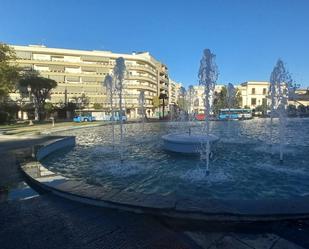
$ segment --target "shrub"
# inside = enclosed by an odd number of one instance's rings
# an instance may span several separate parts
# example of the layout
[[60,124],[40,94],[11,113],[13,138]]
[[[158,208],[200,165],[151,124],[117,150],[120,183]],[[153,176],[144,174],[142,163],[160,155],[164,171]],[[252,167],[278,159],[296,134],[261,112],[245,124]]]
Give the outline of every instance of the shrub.
[[0,110],[0,124],[4,124],[8,122],[9,114],[7,112]]

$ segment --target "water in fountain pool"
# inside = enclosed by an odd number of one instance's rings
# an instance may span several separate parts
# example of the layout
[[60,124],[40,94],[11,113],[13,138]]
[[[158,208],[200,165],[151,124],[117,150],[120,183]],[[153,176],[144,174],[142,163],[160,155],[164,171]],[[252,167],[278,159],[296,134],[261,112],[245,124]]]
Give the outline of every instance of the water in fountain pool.
[[[58,152],[45,159],[43,163],[46,167],[63,175],[85,181],[94,185],[107,185],[112,187],[144,193],[154,193],[160,195],[175,194],[181,198],[187,198],[204,197],[226,199],[242,199],[281,198],[306,195],[309,191],[309,119],[288,119],[287,125],[286,148],[286,155],[284,163],[280,164],[277,156],[273,156],[268,150],[269,146],[268,135],[265,131],[268,123],[267,119],[252,120],[231,122],[229,136],[226,132],[226,123],[213,121],[210,124],[213,133],[221,138],[216,145],[211,174],[206,178],[202,171],[206,169],[201,164],[199,157],[179,155],[165,152],[162,148],[161,136],[168,133],[178,133],[186,127],[172,123],[145,123],[144,139],[140,139],[141,135],[140,124],[125,124],[127,132],[124,147],[124,163],[120,164],[117,150],[111,150],[111,127],[107,126],[78,130],[66,131],[65,135],[76,135],[76,147],[65,152]],[[275,145],[279,143],[277,119],[275,119],[273,138]],[[202,124],[197,122],[192,125],[192,130],[197,133],[201,128]],[[121,142],[116,140],[116,147]],[[120,132],[117,125],[115,131]]]

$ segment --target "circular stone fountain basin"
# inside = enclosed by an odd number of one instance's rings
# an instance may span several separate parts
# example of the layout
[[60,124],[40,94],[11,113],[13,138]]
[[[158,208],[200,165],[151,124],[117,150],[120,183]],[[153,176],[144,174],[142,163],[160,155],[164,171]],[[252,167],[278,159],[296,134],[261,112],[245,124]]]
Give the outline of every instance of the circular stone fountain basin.
[[191,154],[200,153],[200,152],[207,143],[208,141],[211,144],[216,142],[220,139],[218,137],[212,134],[207,135],[201,134],[189,134],[183,133],[181,134],[170,134],[162,136],[163,142],[164,140],[164,146],[163,144],[164,149],[169,151],[181,153],[186,153]]
[[[252,215],[258,219],[271,219],[293,217],[308,217],[309,211],[309,119],[288,119],[284,161],[280,164],[278,152],[278,128],[274,132],[274,145],[270,147],[267,129],[269,120],[263,119],[227,123],[223,122],[211,122],[212,133],[221,139],[215,144],[216,152],[210,166],[210,174],[205,176],[205,163],[198,157],[185,156],[180,153],[166,153],[163,149],[163,135],[178,131],[178,134],[184,134],[189,129],[182,123],[146,123],[142,134],[140,124],[126,124],[126,136],[124,150],[125,161],[119,162],[119,146],[111,147],[112,127],[108,126],[68,131],[60,133],[76,136],[76,147],[69,150],[61,150],[52,154],[41,161],[37,180],[52,186],[51,191],[58,192],[62,196],[67,193],[67,197],[75,200],[83,198],[85,203],[101,206],[113,204],[116,208],[131,209],[138,209],[137,212],[149,212],[156,215],[170,215],[174,217],[193,217],[200,219],[202,215],[209,216],[210,220],[219,215],[222,219],[228,218],[227,214],[239,219],[252,219]],[[202,128],[202,123],[189,123],[193,134],[198,134]],[[46,174],[47,169],[58,177],[52,181]],[[33,164],[29,166],[30,173],[34,172]],[[115,126],[116,135],[120,127]],[[66,177],[64,181],[58,174]]]
[[[190,125],[193,134],[198,134],[204,126],[200,122],[185,124],[187,123],[166,122],[146,123],[143,132],[140,124],[125,124],[126,131],[123,152],[125,160],[121,162],[119,156],[120,152],[119,139],[114,148],[111,144],[112,138],[112,126],[106,126],[61,132],[62,135],[71,135],[76,136],[76,146],[70,150],[63,150],[52,154],[42,161],[43,166],[52,171],[70,179],[82,181],[96,187],[102,187],[111,189],[116,193],[114,197],[120,198],[120,192],[125,196],[129,193],[135,193],[139,196],[144,195],[146,199],[151,196],[155,195],[161,198],[191,201],[193,206],[200,198],[225,200],[271,200],[309,197],[309,119],[288,119],[284,162],[280,164],[278,149],[278,120],[274,121],[276,128],[273,133],[275,143],[271,148],[269,142],[268,119],[263,119],[234,122],[211,122],[211,132],[221,139],[214,144],[215,151],[213,159],[210,164],[210,174],[205,177],[205,163],[202,158],[180,153],[167,153],[163,148],[164,143],[162,136],[173,133],[184,134]],[[116,139],[119,135],[119,126],[115,126]]]

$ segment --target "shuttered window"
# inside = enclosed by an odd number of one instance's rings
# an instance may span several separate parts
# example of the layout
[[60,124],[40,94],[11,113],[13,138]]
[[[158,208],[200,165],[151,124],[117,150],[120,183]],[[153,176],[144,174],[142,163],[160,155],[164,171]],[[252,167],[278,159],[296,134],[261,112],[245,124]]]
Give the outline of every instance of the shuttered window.
[[98,56],[81,56],[81,58],[83,61],[87,61],[100,62],[108,62],[109,60],[109,58]]
[[22,59],[30,60],[31,58],[32,53],[27,51],[16,51],[15,54],[16,52],[16,57]]

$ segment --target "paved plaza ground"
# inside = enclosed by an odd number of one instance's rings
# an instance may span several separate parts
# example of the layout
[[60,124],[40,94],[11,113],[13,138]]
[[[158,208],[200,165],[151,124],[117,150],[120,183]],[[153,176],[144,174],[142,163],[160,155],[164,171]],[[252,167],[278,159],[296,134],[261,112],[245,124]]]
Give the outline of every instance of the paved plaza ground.
[[[256,223],[221,223],[217,222],[207,223],[193,223],[189,221],[168,219],[124,212],[103,208],[94,207],[57,197],[50,193],[38,192],[30,188],[24,181],[18,167],[17,161],[29,156],[31,152],[31,146],[50,139],[49,136],[33,135],[33,126],[26,132],[19,133],[18,128],[14,128],[15,133],[20,135],[0,135],[0,249],[13,248],[117,248],[206,248],[217,249],[226,248],[231,249],[236,248],[243,249],[286,249],[309,248],[309,221],[304,220]],[[72,126],[66,124],[53,129],[66,129]],[[43,133],[49,130],[50,126],[38,128]]]

